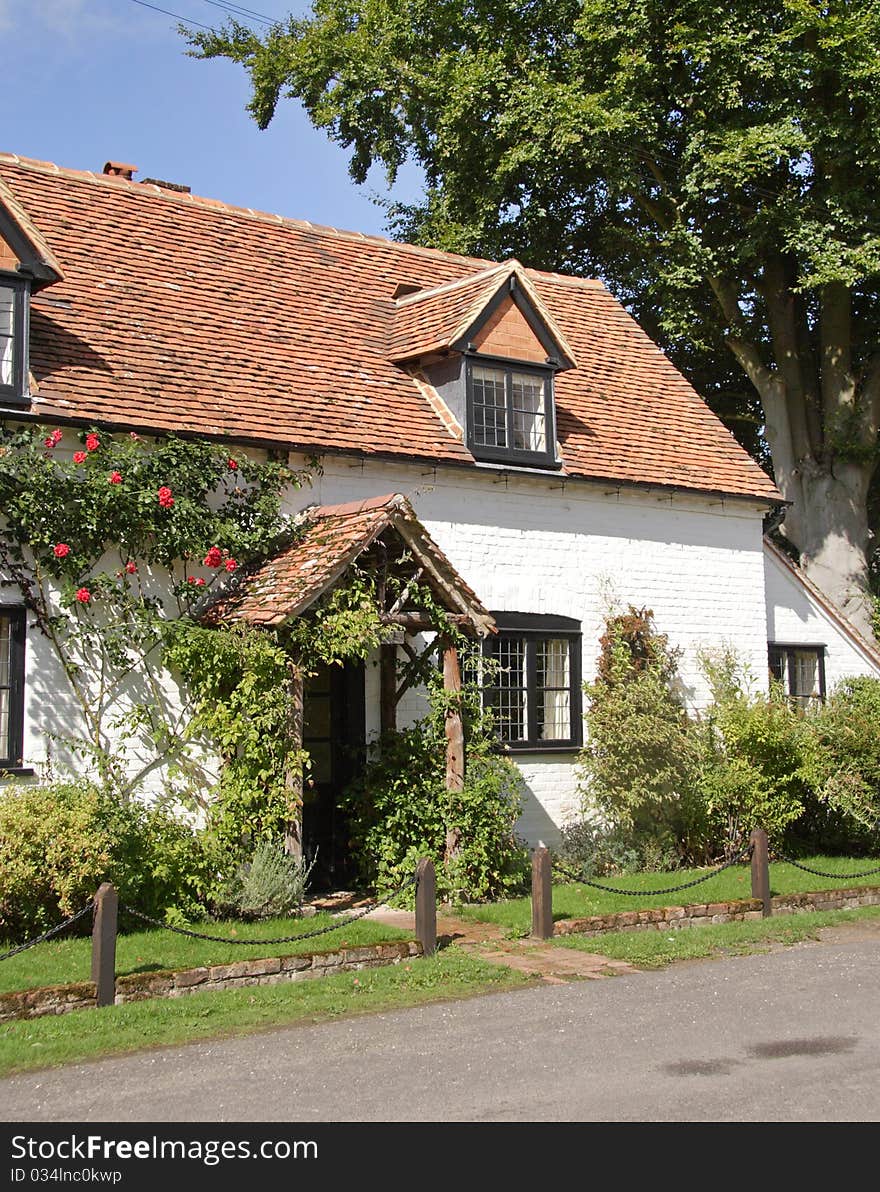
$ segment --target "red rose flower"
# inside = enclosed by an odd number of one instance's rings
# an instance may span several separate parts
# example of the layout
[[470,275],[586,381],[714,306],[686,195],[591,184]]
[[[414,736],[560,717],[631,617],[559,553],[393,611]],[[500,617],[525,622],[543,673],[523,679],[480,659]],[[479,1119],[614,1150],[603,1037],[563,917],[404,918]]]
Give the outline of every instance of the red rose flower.
[[140,437],[137,433],[132,431],[133,432],[129,432],[130,438],[133,441],[140,441]]
[[70,546],[65,543],[59,543],[54,546],[53,551],[56,558],[65,558],[70,552]]
[[210,548],[203,561],[204,565],[210,568],[218,568],[222,562],[222,553],[219,547],[215,545]]
[[76,591],[76,600],[83,604],[88,604],[91,599],[91,593],[86,587],[82,587]]
[[235,559],[230,558],[225,561],[225,568],[227,572],[231,572],[235,571],[238,565]]
[[91,433],[86,436],[85,442],[86,450],[92,452],[98,449],[100,445],[100,440],[97,434]]
[[234,458],[229,458],[227,462],[229,470],[233,470],[233,471],[237,470],[238,466],[237,462]]
[[198,577],[190,576],[187,581],[192,585],[199,587],[205,586],[205,579],[202,577]]
[[161,507],[166,508],[171,508],[174,504],[174,499],[170,487],[166,486],[161,486],[158,490],[158,500]]
[[125,567],[125,571],[129,574],[134,574],[137,572],[137,568],[136,564],[132,561],[128,561]]
[[86,459],[86,453],[83,451],[76,451],[73,456],[73,462],[78,465],[83,464]]
[[108,479],[108,483],[115,485],[122,482],[122,476],[118,471],[114,471],[109,474]]
[[62,433],[59,429],[55,429],[51,434],[44,439],[44,444],[47,448],[52,449],[57,446],[63,437]]

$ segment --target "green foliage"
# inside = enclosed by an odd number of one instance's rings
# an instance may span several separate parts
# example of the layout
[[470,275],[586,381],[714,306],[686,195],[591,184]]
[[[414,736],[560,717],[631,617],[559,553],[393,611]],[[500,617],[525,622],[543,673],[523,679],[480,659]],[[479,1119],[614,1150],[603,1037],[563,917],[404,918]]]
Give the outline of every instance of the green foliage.
[[257,843],[248,859],[241,861],[217,898],[220,908],[249,919],[262,919],[300,914],[302,908],[310,874],[314,864],[310,865],[303,859],[286,854],[277,842],[262,840]]
[[102,881],[111,881],[118,889],[121,901],[155,916],[196,913],[213,879],[213,861],[201,837],[177,818],[160,808],[148,808],[136,802],[122,804],[91,784],[70,782],[47,785],[11,785],[0,792],[0,936],[17,940],[49,928],[87,904]]
[[786,828],[802,815],[809,790],[803,767],[810,734],[810,723],[775,687],[768,696],[747,694],[734,658],[728,654],[703,661],[712,687],[713,703],[693,730],[700,748],[700,787],[705,813],[706,851],[724,839],[729,849],[738,851],[753,828],[762,826],[774,842],[781,842]]
[[290,772],[308,760],[291,738],[289,695],[292,661],[273,632],[242,624],[213,630],[181,620],[169,628],[165,661],[181,674],[186,688],[193,693],[194,711],[187,731],[190,737],[218,750],[224,763],[218,785],[213,790],[208,809],[210,831],[224,854],[236,856],[244,845],[251,847],[259,840],[276,840],[284,835],[287,824],[298,815],[299,803],[288,782]]
[[[427,184],[423,202],[390,206],[391,227],[404,239],[490,259],[519,258],[531,267],[603,277],[760,459],[771,449],[780,482],[797,505],[785,526],[798,547],[822,545],[827,504],[835,499],[843,518],[874,470],[878,424],[876,330],[880,305],[880,235],[874,181],[880,169],[880,11],[872,0],[812,4],[802,0],[581,0],[577,3],[479,0],[316,0],[308,17],[278,23],[261,35],[233,20],[219,31],[186,33],[193,55],[239,62],[250,75],[252,116],[266,128],[282,96],[301,100],[313,123],[350,152],[350,173],[358,183],[378,164],[392,181],[407,160],[422,166]],[[867,532],[865,499],[860,494],[856,535]],[[860,478],[833,483],[847,464]],[[847,566],[865,566],[854,548]],[[808,461],[793,474],[791,458]]]
[[579,757],[586,803],[604,819],[631,839],[650,840],[663,850],[682,837],[691,814],[696,757],[689,719],[671,684],[677,673],[677,657],[664,635],[657,633],[650,610],[630,608],[627,613],[608,617],[596,681],[585,688],[588,701],[586,715],[587,741]]
[[805,801],[805,814],[795,827],[792,838],[808,846],[818,841],[827,847],[839,847],[855,852],[872,854],[880,847],[880,680],[866,677],[845,679],[831,692],[824,705],[812,713],[809,720],[810,731],[804,769],[810,792]]
[[126,800],[158,765],[165,765],[176,795],[197,795],[206,778],[188,745],[185,703],[182,715],[162,682],[162,649],[174,618],[197,614],[205,595],[219,582],[267,553],[287,524],[279,509],[283,489],[302,478],[280,463],[234,458],[220,445],[170,436],[147,442],[135,434],[117,436],[95,430],[73,434],[0,426],[0,507],[3,511],[0,562],[59,660],[80,718],[80,730],[61,738],[66,749],[89,764],[104,787]]
[[616,875],[640,872],[662,872],[676,868],[681,857],[675,847],[651,837],[641,836],[631,829],[610,826],[594,821],[583,819],[565,825],[561,831],[561,840],[557,855],[560,874],[565,878]]
[[388,637],[394,627],[382,625],[379,618],[375,579],[355,565],[349,568],[344,580],[319,599],[306,614],[293,621],[287,629],[286,640],[289,649],[309,667],[321,662],[332,665],[349,661],[364,660]]
[[483,899],[517,891],[526,879],[528,856],[513,833],[520,810],[520,773],[513,764],[497,752],[490,726],[479,713],[479,693],[466,683],[461,696],[466,721],[466,769],[463,789],[457,792],[446,790],[444,725],[450,697],[436,672],[429,683],[430,712],[409,729],[384,734],[360,778],[344,796],[354,850],[361,861],[363,877],[382,892],[395,889],[414,869],[419,856],[431,856],[437,867],[438,895],[442,898]]

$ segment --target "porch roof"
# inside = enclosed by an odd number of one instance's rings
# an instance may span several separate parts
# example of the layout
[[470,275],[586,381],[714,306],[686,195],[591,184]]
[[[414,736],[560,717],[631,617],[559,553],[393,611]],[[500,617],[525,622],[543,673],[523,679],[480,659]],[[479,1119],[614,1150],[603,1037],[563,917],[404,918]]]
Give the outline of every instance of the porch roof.
[[495,629],[492,616],[418,520],[408,500],[400,494],[389,494],[358,502],[308,508],[302,515],[303,532],[296,541],[240,580],[236,588],[221,595],[208,609],[202,619],[209,624],[248,623],[254,625],[277,626],[304,613],[319,597],[332,588],[350,566],[389,529],[395,532],[438,600],[461,628],[483,637]]

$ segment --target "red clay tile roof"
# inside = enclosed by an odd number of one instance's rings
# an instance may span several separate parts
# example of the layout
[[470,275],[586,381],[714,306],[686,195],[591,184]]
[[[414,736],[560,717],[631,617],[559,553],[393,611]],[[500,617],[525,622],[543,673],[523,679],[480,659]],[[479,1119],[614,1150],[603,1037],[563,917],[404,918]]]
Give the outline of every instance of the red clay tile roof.
[[246,577],[230,595],[220,597],[206,612],[203,619],[209,624],[243,622],[255,625],[278,625],[304,612],[338,581],[351,564],[389,527],[395,530],[424,573],[425,578],[452,614],[465,614],[480,635],[491,632],[495,621],[420,523],[407,499],[400,494],[390,494],[359,502],[310,508],[304,514],[305,529],[300,539]]
[[5,208],[30,246],[37,260],[55,274],[59,280],[64,276],[61,265],[28,215],[9,188],[0,179],[0,206]]
[[510,260],[475,275],[437,286],[397,299],[389,345],[389,358],[393,361],[406,361],[451,348],[462,339],[491,300],[514,274],[544,320],[549,333],[557,342],[564,357],[574,364],[573,354],[561,332],[529,282],[524,269],[516,260]]
[[[215,435],[318,452],[349,452],[475,465],[465,445],[448,430],[414,379],[389,359],[388,346],[397,307],[392,296],[400,281],[431,287],[484,274],[491,263],[271,216],[110,176],[78,172],[0,154],[0,177],[64,267],[65,278],[33,299],[31,369],[38,386],[32,411],[42,418]],[[578,365],[557,377],[558,433],[567,476],[710,491],[777,501],[777,490],[664,356],[599,282],[526,271],[527,277],[572,350]]]

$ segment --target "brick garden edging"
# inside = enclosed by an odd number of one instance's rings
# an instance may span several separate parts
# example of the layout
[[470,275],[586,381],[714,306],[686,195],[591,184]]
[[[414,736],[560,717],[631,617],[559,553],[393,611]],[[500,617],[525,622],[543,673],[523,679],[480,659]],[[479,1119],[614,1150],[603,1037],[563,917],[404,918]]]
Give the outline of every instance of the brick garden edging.
[[[654,928],[659,930],[684,928],[699,925],[763,919],[762,904],[758,898],[731,901],[618,912],[555,922],[553,935],[585,934],[596,935],[616,931],[627,931]],[[844,889],[774,896],[771,900],[773,916],[812,910],[854,909],[865,906],[880,905],[880,887],[857,887]]]
[[[421,942],[404,940],[262,959],[245,960],[184,970],[129,974],[116,979],[116,1004],[161,997],[175,998],[198,992],[275,984],[297,980],[320,978],[338,973],[386,966],[423,954]],[[96,1007],[96,986],[92,981],[0,993],[0,1023],[16,1019],[27,1019]]]

